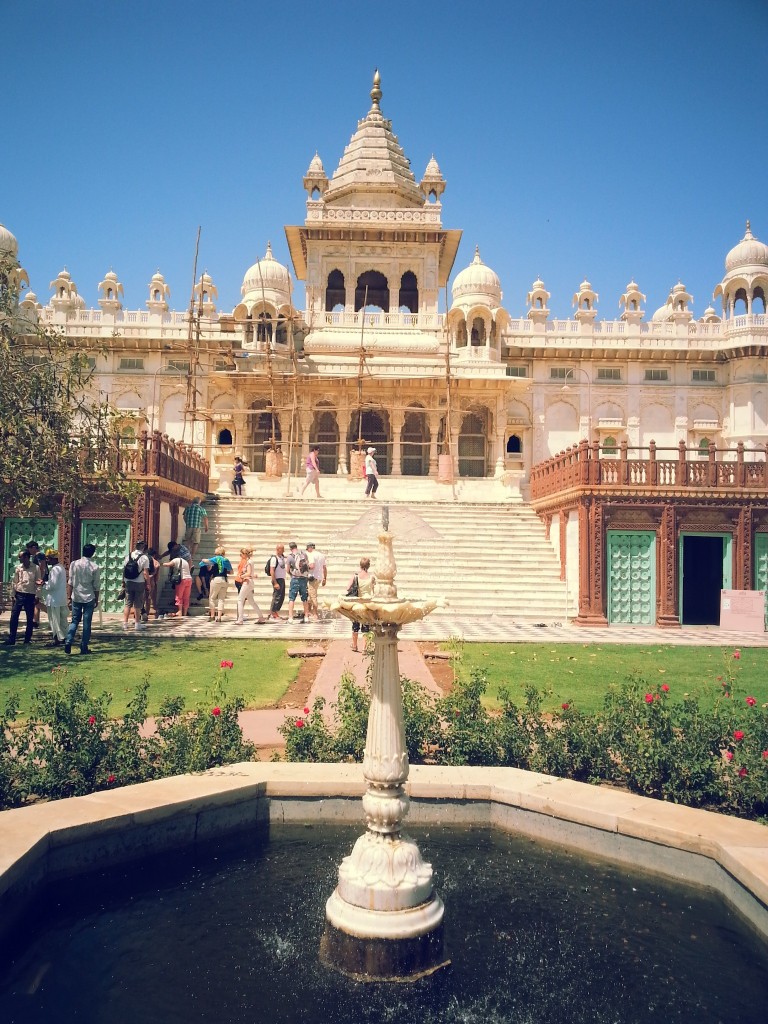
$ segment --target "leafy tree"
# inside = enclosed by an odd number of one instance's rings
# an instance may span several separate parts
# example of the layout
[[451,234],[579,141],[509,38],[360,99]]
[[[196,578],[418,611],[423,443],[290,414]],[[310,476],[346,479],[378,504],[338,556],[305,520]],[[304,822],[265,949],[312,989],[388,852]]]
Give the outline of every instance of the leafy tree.
[[22,274],[11,254],[0,252],[0,512],[22,515],[53,513],[67,503],[80,503],[93,489],[103,489],[130,500],[136,489],[119,467],[115,412],[93,386],[93,370],[85,352],[58,330],[38,323],[35,317],[18,305]]

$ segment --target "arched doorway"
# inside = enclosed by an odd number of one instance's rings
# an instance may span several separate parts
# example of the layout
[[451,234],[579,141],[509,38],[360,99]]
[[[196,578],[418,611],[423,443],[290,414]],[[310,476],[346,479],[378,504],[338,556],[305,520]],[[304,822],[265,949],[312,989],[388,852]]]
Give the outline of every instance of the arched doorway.
[[486,477],[487,447],[487,410],[477,410],[465,415],[461,427],[458,443],[459,476],[477,478]]
[[389,287],[387,278],[381,272],[370,270],[359,276],[357,280],[357,286],[355,292],[355,311],[371,307],[379,307],[384,313],[389,312]]
[[417,406],[406,410],[401,436],[401,455],[402,475],[407,476],[429,476],[429,460],[430,434],[424,410]]
[[365,447],[372,446],[377,449],[376,454],[377,467],[380,475],[388,475],[391,470],[391,462],[389,420],[387,413],[382,410],[364,410],[362,414],[362,421],[360,425],[360,412],[354,413],[351,418],[348,441],[353,447],[361,436],[366,443]]
[[252,472],[264,472],[266,468],[266,453],[274,437],[275,443],[279,444],[281,440],[281,431],[279,417],[269,406],[268,402],[264,399],[253,402],[250,409],[259,411],[251,415],[251,442],[244,456]]
[[336,473],[338,464],[338,454],[339,432],[335,413],[332,409],[319,407],[316,411],[310,435],[310,446],[318,445],[320,449],[319,456],[320,473],[333,475]]

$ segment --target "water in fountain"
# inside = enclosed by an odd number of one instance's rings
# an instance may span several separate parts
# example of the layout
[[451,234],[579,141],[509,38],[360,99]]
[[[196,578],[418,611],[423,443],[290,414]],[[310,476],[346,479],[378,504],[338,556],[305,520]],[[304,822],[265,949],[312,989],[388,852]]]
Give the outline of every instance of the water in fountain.
[[359,828],[280,826],[270,836],[240,838],[75,880],[51,889],[40,903],[48,918],[39,934],[35,913],[0,953],[0,1019],[8,1024],[136,1024],[255,1024],[285,1024],[319,1020],[329,1024],[497,1024],[648,1024],[664,1020],[665,1024],[764,1024],[768,993],[768,951],[715,896],[521,837],[479,829],[412,829],[435,867],[437,885],[450,908],[444,930],[451,967],[410,985],[362,984],[325,967],[317,957],[327,895],[335,883],[338,862],[353,844]]

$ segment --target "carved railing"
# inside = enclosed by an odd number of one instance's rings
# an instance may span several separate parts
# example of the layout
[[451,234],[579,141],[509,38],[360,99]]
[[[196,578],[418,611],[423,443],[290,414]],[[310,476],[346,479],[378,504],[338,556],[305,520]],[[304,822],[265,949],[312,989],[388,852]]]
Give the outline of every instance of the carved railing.
[[713,443],[706,449],[688,447],[682,440],[676,448],[658,448],[653,440],[644,448],[630,448],[625,440],[617,447],[607,448],[599,444],[583,441],[532,468],[530,479],[531,498],[533,502],[574,489],[601,487],[625,488],[649,493],[662,492],[671,488],[693,492],[742,489],[768,490],[768,473],[766,469],[766,446],[747,450],[741,442],[733,449],[718,449]]
[[189,446],[157,431],[150,433],[142,431],[137,438],[118,438],[116,448],[117,469],[130,478],[156,477],[204,493],[208,491],[209,463]]

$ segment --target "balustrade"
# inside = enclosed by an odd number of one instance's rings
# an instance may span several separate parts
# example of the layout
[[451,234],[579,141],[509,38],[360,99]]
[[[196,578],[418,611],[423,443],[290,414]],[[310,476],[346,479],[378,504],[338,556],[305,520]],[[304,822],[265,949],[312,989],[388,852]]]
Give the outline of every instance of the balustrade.
[[647,492],[662,491],[673,488],[677,491],[750,489],[768,491],[768,473],[766,469],[767,447],[746,451],[742,442],[734,449],[718,449],[711,444],[704,459],[699,447],[688,447],[681,441],[677,448],[658,448],[653,440],[644,448],[629,448],[626,441],[621,442],[618,459],[614,447],[603,449],[600,444],[583,441],[531,468],[531,498],[536,501],[574,489],[595,486],[641,489]]

